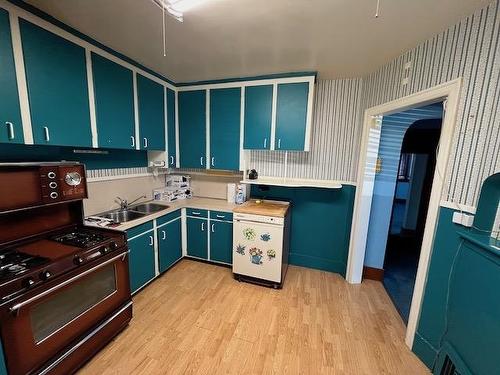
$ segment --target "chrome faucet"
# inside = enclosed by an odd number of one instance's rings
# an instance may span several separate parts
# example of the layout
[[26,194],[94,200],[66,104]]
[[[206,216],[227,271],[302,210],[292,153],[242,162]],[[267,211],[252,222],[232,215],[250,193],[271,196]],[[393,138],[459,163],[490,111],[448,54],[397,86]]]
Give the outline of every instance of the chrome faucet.
[[136,202],[141,199],[146,198],[147,198],[146,195],[142,195],[144,196],[140,196],[129,203],[128,200],[120,198],[122,197],[117,196],[115,201],[120,205],[120,209],[123,210],[127,210],[129,206],[130,205]]

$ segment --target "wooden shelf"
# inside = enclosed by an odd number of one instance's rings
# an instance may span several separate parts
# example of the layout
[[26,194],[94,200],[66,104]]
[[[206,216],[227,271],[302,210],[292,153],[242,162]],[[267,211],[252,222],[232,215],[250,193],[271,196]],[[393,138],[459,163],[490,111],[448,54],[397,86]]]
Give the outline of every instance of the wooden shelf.
[[265,177],[260,177],[254,180],[246,179],[239,181],[244,184],[261,185],[281,186],[288,187],[311,187],[318,188],[339,189],[343,186],[341,182],[330,180],[321,180],[299,179],[287,178]]

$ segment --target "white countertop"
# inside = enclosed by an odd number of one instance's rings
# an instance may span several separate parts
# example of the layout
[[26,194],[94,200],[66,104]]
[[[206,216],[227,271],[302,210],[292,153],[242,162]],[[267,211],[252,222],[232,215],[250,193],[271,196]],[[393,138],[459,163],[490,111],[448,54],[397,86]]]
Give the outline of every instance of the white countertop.
[[319,188],[338,189],[342,188],[342,183],[338,181],[328,180],[323,180],[301,179],[291,178],[269,177],[260,177],[257,179],[252,180],[250,179],[245,179],[239,182],[244,184],[263,185],[279,186],[290,187],[310,187]]
[[[190,199],[179,200],[174,202],[154,201],[148,201],[153,203],[168,206],[167,209],[154,213],[146,215],[140,218],[126,222],[110,228],[124,231],[126,230],[158,218],[182,208],[191,208],[212,210],[228,212],[232,212],[233,208],[237,206],[236,204],[227,202],[226,200],[209,198],[194,197]],[[100,215],[92,215],[91,216],[97,217]],[[148,202],[140,202],[144,204]]]

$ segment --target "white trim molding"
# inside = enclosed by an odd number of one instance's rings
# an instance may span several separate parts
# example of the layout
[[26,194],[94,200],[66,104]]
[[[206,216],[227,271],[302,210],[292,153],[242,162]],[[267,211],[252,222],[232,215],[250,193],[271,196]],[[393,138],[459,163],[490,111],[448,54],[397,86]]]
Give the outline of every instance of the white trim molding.
[[406,343],[411,349],[420,312],[425,284],[438,216],[442,193],[445,182],[446,171],[453,137],[455,131],[462,79],[458,78],[423,91],[380,105],[370,108],[365,111],[357,179],[358,188],[356,192],[351,233],[351,238],[347,269],[347,282],[356,284],[361,282],[366,246],[366,242],[373,192],[373,176],[370,177],[370,171],[374,166],[369,164],[368,155],[369,144],[374,141],[374,136],[371,131],[374,124],[374,120],[381,116],[387,115],[426,105],[447,99],[447,109],[443,120],[436,165],[436,171],[434,175],[421,252],[406,335]]

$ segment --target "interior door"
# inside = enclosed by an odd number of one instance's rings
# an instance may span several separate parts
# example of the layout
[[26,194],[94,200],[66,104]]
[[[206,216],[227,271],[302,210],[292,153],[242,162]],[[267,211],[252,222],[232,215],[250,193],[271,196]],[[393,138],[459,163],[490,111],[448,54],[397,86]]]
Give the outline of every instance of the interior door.
[[261,86],[249,86],[245,88],[244,130],[244,149],[270,149],[272,118],[273,85],[263,85]]
[[3,9],[0,9],[0,103],[0,142],[5,143],[23,143],[24,139],[23,132],[19,101],[18,90],[14,61],[11,34],[10,30],[9,13]]
[[158,83],[147,78],[137,73],[137,87],[140,133],[140,139],[141,149],[146,150],[154,150],[163,151],[166,149],[165,140],[165,112],[164,87]]
[[240,144],[241,101],[241,88],[227,88],[223,89],[216,89],[210,90],[210,154],[211,152],[210,165],[210,169],[235,170],[239,170]]
[[133,86],[133,72],[126,68],[99,55],[92,53],[92,66],[98,136],[98,143],[100,148],[111,148],[134,149],[135,145],[134,93]]
[[25,20],[19,18],[27,83],[28,89],[34,140],[36,144],[91,147],[92,142],[85,49]]
[[159,269],[161,273],[165,271],[182,257],[181,232],[181,221],[180,218],[176,219],[176,220],[158,228],[159,250]]
[[191,218],[189,216],[187,219],[187,253],[188,255],[204,259],[208,259],[208,244],[207,229],[208,221],[204,219]]
[[129,255],[130,287],[133,294],[135,292],[155,277],[155,266],[154,243],[153,231],[151,231],[128,241]]
[[186,91],[178,93],[179,124],[180,152],[180,166],[183,168],[206,168],[206,90],[196,90],[194,91]]

